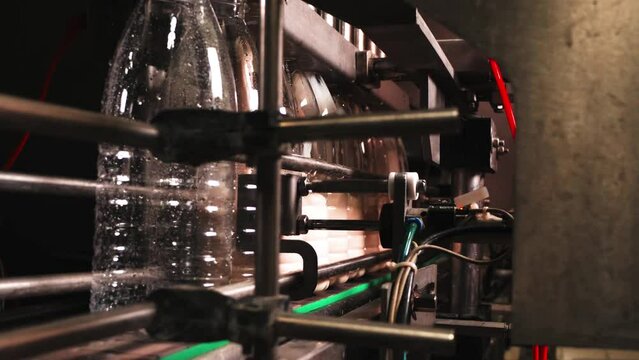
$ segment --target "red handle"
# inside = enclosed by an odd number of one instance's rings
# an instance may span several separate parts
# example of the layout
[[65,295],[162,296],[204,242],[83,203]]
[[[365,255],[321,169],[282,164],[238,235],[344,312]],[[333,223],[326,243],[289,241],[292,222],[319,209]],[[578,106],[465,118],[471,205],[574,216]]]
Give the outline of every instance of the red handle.
[[506,86],[499,66],[497,62],[493,59],[489,59],[489,63],[498,88],[504,109],[505,114],[507,119],[511,134],[513,139],[515,139],[517,127],[515,117]]

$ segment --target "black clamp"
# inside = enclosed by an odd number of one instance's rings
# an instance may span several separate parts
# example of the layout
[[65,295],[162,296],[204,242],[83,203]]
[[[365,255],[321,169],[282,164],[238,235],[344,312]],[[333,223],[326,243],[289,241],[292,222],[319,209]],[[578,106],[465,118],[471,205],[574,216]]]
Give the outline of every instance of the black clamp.
[[235,300],[216,291],[195,286],[178,286],[170,288],[161,289],[151,293],[150,300],[156,304],[156,313],[151,324],[147,328],[148,333],[155,338],[162,340],[198,342],[222,340],[228,338],[228,330],[227,325],[231,318],[230,310],[234,304]]
[[151,323],[147,328],[147,332],[156,339],[167,341],[206,342],[228,339],[243,344],[244,351],[248,353],[253,345],[262,343],[267,344],[271,343],[275,336],[274,324],[277,314],[286,309],[288,300],[287,296],[259,297],[253,297],[237,300],[222,294],[212,289],[205,289],[194,286],[178,286],[170,288],[157,290],[150,297],[156,307],[156,313]]
[[286,296],[273,296],[271,297],[253,297],[241,300],[234,305],[233,310],[233,316],[229,325],[229,339],[235,342],[242,344],[244,354],[252,354],[255,346],[259,348],[261,344],[273,344],[277,335],[274,330],[275,319],[277,314],[286,309],[288,300]]
[[163,111],[153,119],[153,124],[159,129],[162,141],[161,146],[153,152],[162,161],[183,163],[195,166],[214,161],[228,159],[240,154],[254,154],[265,149],[277,149],[279,145],[276,134],[276,129],[270,125],[268,113],[261,111],[244,113],[230,112],[219,110],[180,109]]

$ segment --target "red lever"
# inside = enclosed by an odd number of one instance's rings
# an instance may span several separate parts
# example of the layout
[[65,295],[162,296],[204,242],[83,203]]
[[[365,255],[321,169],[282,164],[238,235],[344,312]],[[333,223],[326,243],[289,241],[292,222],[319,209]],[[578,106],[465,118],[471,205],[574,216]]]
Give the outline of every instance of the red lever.
[[517,127],[514,112],[512,106],[504,80],[499,66],[497,62],[493,59],[489,59],[489,63],[501,97],[504,110],[507,119],[511,134],[514,140],[516,136],[516,131]]

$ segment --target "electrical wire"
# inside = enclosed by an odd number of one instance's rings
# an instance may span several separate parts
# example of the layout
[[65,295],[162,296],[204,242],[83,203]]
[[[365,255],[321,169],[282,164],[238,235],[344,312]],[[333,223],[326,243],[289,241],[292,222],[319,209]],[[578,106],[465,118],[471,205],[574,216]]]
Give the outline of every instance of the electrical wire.
[[442,252],[446,253],[461,260],[474,264],[479,265],[488,265],[498,261],[504,258],[509,252],[505,252],[495,258],[491,259],[484,260],[478,259],[474,259],[453,251],[449,249],[435,245],[422,245],[421,249],[425,250],[426,249],[431,249]]
[[[415,263],[422,251],[430,247],[433,243],[452,236],[468,233],[495,233],[512,232],[512,228],[508,226],[499,225],[497,226],[471,226],[452,228],[432,235],[425,239],[422,244],[412,250],[406,260],[406,262]],[[390,323],[395,323],[399,306],[401,300],[399,295],[404,293],[404,289],[408,280],[409,275],[412,271],[410,268],[402,267],[396,277],[391,292],[387,315],[388,315],[387,321]],[[469,260],[480,261],[477,259],[471,259]],[[452,253],[462,256],[462,254]],[[491,259],[496,261],[499,259]],[[507,251],[504,255],[509,253]]]
[[[67,23],[66,29],[62,40],[53,56],[46,73],[39,97],[39,101],[43,101],[47,98],[53,78],[59,64],[64,56],[68,51],[82,29],[84,21],[82,17],[72,17]],[[22,136],[19,143],[10,154],[7,160],[3,166],[3,170],[7,171],[11,169],[15,164],[30,138],[30,132],[26,131]]]

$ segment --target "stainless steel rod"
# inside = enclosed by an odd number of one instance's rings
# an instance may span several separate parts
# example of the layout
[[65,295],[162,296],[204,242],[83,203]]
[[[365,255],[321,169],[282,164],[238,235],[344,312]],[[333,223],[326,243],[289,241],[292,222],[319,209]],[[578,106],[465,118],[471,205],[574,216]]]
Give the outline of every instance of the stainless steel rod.
[[123,307],[107,312],[95,313],[78,316],[41,325],[33,326],[2,333],[0,337],[0,359],[20,359],[30,357],[45,352],[64,348],[69,346],[88,342],[143,328],[150,324],[155,313],[155,305],[147,303]]
[[284,155],[282,158],[282,168],[288,170],[309,173],[315,173],[340,178],[376,178],[383,179],[383,176],[359,171],[358,170],[341,165],[328,163],[323,161],[294,155]]
[[[281,193],[281,158],[279,152],[279,146],[273,137],[273,143],[263,149],[261,153],[256,154],[257,164],[257,244],[255,258],[255,295],[267,297],[278,295],[279,291],[279,245],[281,233],[280,228],[281,211],[280,207]],[[277,124],[279,109],[281,105],[283,54],[282,0],[261,0],[259,41],[260,47],[260,109],[264,111],[271,117],[270,122],[273,126]],[[266,335],[266,341],[254,344],[253,354],[256,359],[270,360],[276,358],[275,337]]]
[[326,193],[388,193],[388,180],[384,179],[345,179],[343,180],[332,180],[316,181],[308,183],[305,185],[306,190],[313,192]]
[[460,131],[462,123],[457,109],[443,109],[441,110],[429,110],[405,112],[378,113],[362,114],[355,116],[324,117],[303,119],[285,120],[279,122],[278,136],[282,142],[295,142],[320,139],[351,138],[384,134],[395,136],[410,134],[453,133]]
[[306,223],[306,229],[309,230],[364,230],[373,231],[379,229],[379,221],[375,220],[344,220],[322,219],[309,219]]
[[19,192],[25,192],[35,194],[47,194],[84,197],[94,197],[99,184],[94,181],[66,178],[46,176],[31,175],[11,172],[0,172],[0,190],[4,191]]
[[0,172],[0,191],[23,192],[35,194],[44,194],[68,196],[89,197],[95,197],[96,191],[103,190],[118,190],[125,191],[133,195],[148,196],[159,195],[168,192],[173,196],[182,199],[191,199],[195,197],[195,191],[183,189],[179,190],[156,189],[149,187],[110,184],[106,183],[100,183],[93,181],[69,178],[34,175],[11,172]]
[[[126,191],[134,195],[149,196],[167,191],[163,189],[155,189],[150,187],[108,184],[87,180],[59,177],[45,176],[11,172],[0,172],[0,191],[17,192],[23,192],[35,194],[43,194],[84,197],[94,197],[97,191],[101,189],[109,189]],[[373,177],[374,175],[358,171],[348,167],[293,155],[283,156],[283,168],[289,170],[310,173],[314,172],[329,176],[340,177]],[[195,196],[194,191],[184,190],[170,190],[171,195],[186,199]]]
[[[24,298],[76,292],[89,290],[95,276],[102,276],[102,274],[96,273],[70,273],[68,274],[62,274],[31,276],[25,276],[0,279],[0,299]],[[157,278],[157,275],[148,270],[136,269],[131,269],[120,274],[109,273],[104,275],[115,281],[126,283],[138,283],[144,280]]]
[[0,129],[25,130],[44,135],[82,141],[103,142],[108,142],[145,148],[153,148],[158,145],[160,137],[158,129],[150,124],[104,115],[99,113],[82,110],[4,95],[0,95]]
[[281,193],[280,168],[281,161],[278,155],[262,156],[258,159],[257,188],[257,240],[255,256],[255,279],[256,285],[255,292],[256,296],[270,296],[277,295],[279,291],[278,286],[279,268],[280,222],[281,212],[280,206]]
[[339,318],[302,315],[287,313],[279,313],[275,321],[275,326],[278,336],[288,337],[299,339],[335,342],[369,347],[388,348],[393,348],[405,350],[423,350],[437,354],[449,354],[453,352],[455,343],[454,331],[446,329],[423,328],[405,325],[393,325],[369,321],[351,320]]
[[[128,331],[135,330],[145,327],[149,324],[155,313],[155,306],[149,303],[123,307],[107,312],[88,314],[67,319],[21,329],[0,334],[0,358],[21,358],[35,355],[41,353],[112,336]],[[34,294],[43,294],[43,288],[55,289],[55,294],[61,289],[85,290],[90,286],[92,275],[88,273],[37,277],[4,280],[0,282],[3,295],[24,295],[25,291]],[[358,266],[364,267],[390,259],[390,250],[378,253],[371,254],[327,266],[320,269],[320,278],[328,277],[338,273],[350,271]],[[240,298],[251,295],[254,289],[254,284],[248,281],[223,287],[216,289],[226,295],[235,298]],[[298,273],[280,277],[279,283],[283,286],[293,286],[298,280]],[[24,283],[30,284],[26,289]]]
[[[0,279],[0,299],[9,299],[33,297],[84,291],[90,290],[94,273],[71,273],[63,274],[17,277]],[[318,278],[322,280],[335,275],[346,273],[355,269],[364,268],[390,260],[390,251],[382,251],[375,253],[369,254],[335,263],[322,266],[318,269]],[[255,283],[251,280],[224,286],[214,289],[228,296],[238,299],[252,295],[255,289]],[[279,287],[289,288],[299,283],[302,274],[301,271],[279,277]],[[140,270],[119,275],[115,278],[119,281],[139,281],[146,276],[153,276],[149,273]]]
[[23,277],[7,278],[0,280],[0,299],[6,299],[21,298],[39,296],[85,291],[90,289],[93,276],[91,273],[75,273],[71,274],[47,275]]

